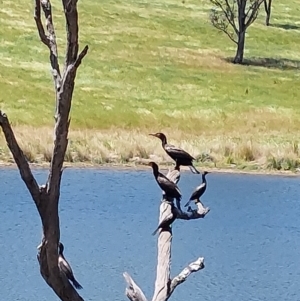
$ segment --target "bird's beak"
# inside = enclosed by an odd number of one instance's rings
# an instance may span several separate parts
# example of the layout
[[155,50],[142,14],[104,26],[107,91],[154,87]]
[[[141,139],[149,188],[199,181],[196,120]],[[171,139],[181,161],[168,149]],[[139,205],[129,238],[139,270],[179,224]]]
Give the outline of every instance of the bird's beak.
[[151,133],[148,135],[154,136],[156,135]]

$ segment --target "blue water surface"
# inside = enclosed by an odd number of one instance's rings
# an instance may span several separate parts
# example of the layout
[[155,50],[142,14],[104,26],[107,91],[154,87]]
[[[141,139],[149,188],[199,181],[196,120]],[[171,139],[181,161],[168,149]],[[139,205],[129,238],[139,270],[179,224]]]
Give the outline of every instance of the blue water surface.
[[[252,175],[222,174],[212,174],[207,175],[208,187],[202,201],[212,209],[204,219],[188,221],[176,220],[173,226],[172,267],[172,276],[178,274],[187,264],[201,256],[205,257],[205,269],[190,276],[188,280],[177,288],[171,298],[175,301],[189,300],[230,301],[282,300],[293,301],[300,301],[300,218],[300,193],[299,178],[295,177]],[[161,193],[150,170],[140,171],[123,170],[73,169],[65,169],[63,174],[60,205],[61,239],[65,246],[65,256],[72,266],[75,276],[84,288],[80,293],[85,300],[97,301],[126,300],[124,293],[125,284],[122,274],[126,270],[141,287],[150,301],[152,297],[156,270],[157,237],[150,236],[157,224]],[[1,294],[6,301],[28,300],[33,301],[53,301],[58,299],[40,276],[36,253],[36,248],[41,239],[41,224],[34,204],[16,169],[2,168],[0,172],[0,245],[1,249],[0,264],[0,280]],[[201,177],[188,172],[183,172],[179,185],[183,194],[185,203],[194,187],[201,182]],[[45,182],[47,177],[47,170],[36,169],[34,173],[41,184]]]

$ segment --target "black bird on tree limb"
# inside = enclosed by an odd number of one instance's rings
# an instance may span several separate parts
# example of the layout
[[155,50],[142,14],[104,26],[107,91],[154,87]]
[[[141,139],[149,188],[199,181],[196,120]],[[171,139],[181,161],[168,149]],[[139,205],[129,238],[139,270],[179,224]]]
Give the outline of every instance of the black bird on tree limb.
[[207,186],[206,175],[210,172],[204,171],[204,173],[202,175],[202,183],[198,186],[196,188],[192,194],[189,200],[185,205],[186,208],[190,203],[191,201],[195,200],[195,203],[200,202],[200,198],[204,193],[206,190]]
[[171,207],[172,205],[170,214],[163,219],[159,224],[158,226],[152,234],[153,235],[155,235],[158,231],[160,229],[164,230],[164,229],[168,230],[173,222],[176,220],[177,216],[177,210],[172,202]]
[[159,172],[159,170],[158,165],[154,162],[149,162],[149,166],[151,166],[153,170],[154,178],[155,176],[156,181],[160,187],[165,193],[166,197],[175,198],[176,200],[177,208],[181,211],[180,203],[182,195],[177,185],[173,182],[169,180],[166,176]]
[[183,166],[188,166],[193,173],[198,174],[200,173],[193,165],[192,161],[196,159],[191,156],[191,155],[182,149],[173,145],[167,143],[167,139],[165,135],[162,133],[158,133],[154,134],[148,134],[150,135],[159,138],[162,142],[162,146],[166,152],[176,163],[176,167]]
[[64,245],[60,242],[59,243],[59,249],[58,264],[60,269],[73,284],[76,289],[82,289],[82,286],[77,282],[75,278],[72,270],[71,267],[65,258],[63,254],[64,249]]

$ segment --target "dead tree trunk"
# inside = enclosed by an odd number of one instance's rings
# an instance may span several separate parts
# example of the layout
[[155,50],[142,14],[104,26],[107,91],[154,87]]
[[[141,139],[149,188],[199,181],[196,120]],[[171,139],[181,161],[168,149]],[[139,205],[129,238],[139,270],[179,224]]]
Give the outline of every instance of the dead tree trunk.
[[[61,273],[58,267],[58,245],[60,238],[60,229],[58,209],[62,171],[64,158],[68,143],[68,133],[70,121],[69,115],[75,82],[76,72],[88,50],[88,45],[78,54],[78,23],[77,0],[62,0],[66,22],[67,38],[67,46],[63,73],[61,73],[58,60],[58,55],[55,32],[52,20],[51,4],[49,0],[35,0],[35,12],[34,16],[40,39],[48,48],[50,52],[50,60],[55,88],[56,107],[55,122],[54,146],[48,179],[45,185],[39,186],[32,173],[28,163],[15,137],[7,116],[0,111],[0,125],[2,129],[9,148],[19,169],[22,179],[26,185],[34,201],[42,221],[43,231],[43,236],[37,257],[40,265],[40,272],[46,282],[53,290],[61,300],[66,301],[84,301],[83,300],[67,279],[65,275]],[[46,32],[41,20],[41,10],[42,8],[46,21]]]
[[[198,271],[204,268],[204,258],[200,257],[195,261],[191,263],[185,268],[175,277],[172,280],[170,276],[171,262],[172,228],[168,230],[160,231],[158,238],[158,253],[157,270],[154,294],[151,301],[165,301],[169,299],[177,286],[185,281],[190,274]],[[128,286],[127,287],[125,293],[131,301],[147,301],[147,298],[137,284],[133,280],[126,271],[123,275]],[[193,219],[204,218],[209,211],[209,208],[205,208],[201,202],[198,202],[196,210],[188,209],[188,212],[181,212],[177,209],[177,219],[189,220]],[[163,197],[160,207],[160,212],[159,223],[172,213],[171,212],[172,204],[173,200],[169,200]],[[179,181],[180,176],[179,171],[175,170],[168,173],[167,177],[171,180],[176,183]]]
[[272,4],[272,0],[264,0],[264,6],[266,14],[266,20],[265,22],[268,27],[270,24],[271,10]]

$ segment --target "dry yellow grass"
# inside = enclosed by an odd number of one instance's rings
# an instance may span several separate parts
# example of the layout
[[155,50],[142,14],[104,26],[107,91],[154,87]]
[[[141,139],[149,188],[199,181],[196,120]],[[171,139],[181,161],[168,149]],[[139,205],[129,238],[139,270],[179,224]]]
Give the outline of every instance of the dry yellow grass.
[[[242,138],[220,134],[211,136],[207,135],[200,136],[187,135],[183,132],[177,132],[175,137],[171,133],[168,135],[170,143],[177,145],[194,155],[197,160],[196,165],[202,167],[216,167],[221,168],[236,167],[242,169],[268,169],[293,170],[299,166],[299,145],[297,141],[291,143],[288,136],[286,142],[277,142],[276,136],[268,140],[263,134],[254,142],[252,133],[246,133]],[[160,164],[168,164],[172,162],[162,149],[160,141],[156,138],[149,136],[147,132],[112,129],[107,131],[85,130],[70,130],[69,145],[65,158],[65,162],[78,163],[102,164],[109,163],[125,164],[131,162],[137,164],[144,164],[150,160],[154,160]],[[36,163],[50,162],[53,143],[53,131],[50,127],[37,128],[26,126],[15,126],[15,132],[16,136],[29,162]],[[0,161],[7,162],[14,162],[7,147],[0,147]],[[5,145],[4,137],[0,135],[0,145]]]

